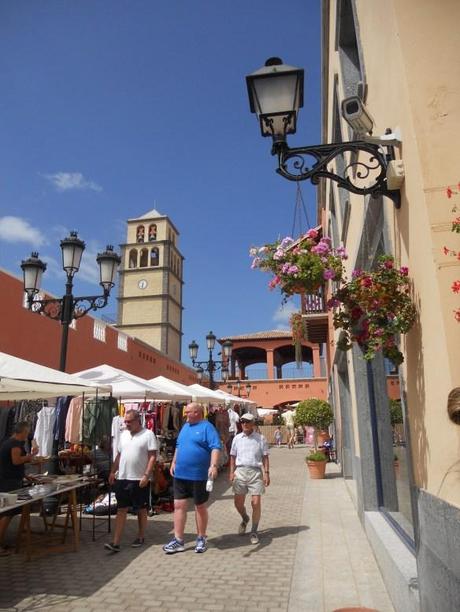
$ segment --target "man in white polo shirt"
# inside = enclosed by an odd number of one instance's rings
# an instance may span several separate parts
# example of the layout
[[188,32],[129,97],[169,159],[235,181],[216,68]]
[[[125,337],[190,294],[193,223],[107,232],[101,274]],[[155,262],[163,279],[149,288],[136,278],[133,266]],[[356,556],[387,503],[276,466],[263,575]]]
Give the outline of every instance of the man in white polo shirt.
[[128,509],[132,507],[137,512],[138,520],[138,538],[132,543],[132,547],[141,547],[144,543],[144,535],[147,522],[147,510],[149,502],[149,480],[154,468],[158,446],[156,436],[149,430],[142,427],[139,413],[135,410],[129,410],[125,413],[124,420],[127,429],[121,433],[118,445],[118,451],[109,476],[109,483],[114,486],[117,502],[117,511],[113,542],[104,544],[106,548],[112,552],[120,552],[120,542],[127,516]]
[[240,421],[243,431],[234,437],[230,453],[230,464],[229,479],[233,484],[234,500],[235,506],[242,519],[238,530],[241,535],[245,533],[249,520],[245,505],[246,494],[251,494],[252,518],[252,523],[250,540],[252,544],[259,544],[258,527],[261,515],[261,496],[265,491],[265,487],[270,485],[269,466],[269,448],[265,437],[255,431],[255,416],[249,413],[241,415]]

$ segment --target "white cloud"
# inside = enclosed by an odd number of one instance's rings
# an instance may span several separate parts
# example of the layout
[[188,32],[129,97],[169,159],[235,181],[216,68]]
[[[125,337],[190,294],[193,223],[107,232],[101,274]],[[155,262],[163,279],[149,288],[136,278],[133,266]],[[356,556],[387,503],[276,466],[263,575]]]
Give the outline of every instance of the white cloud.
[[24,242],[28,243],[35,247],[38,247],[46,244],[46,239],[39,229],[32,227],[28,221],[19,217],[11,216],[6,216],[4,217],[0,217],[0,239],[10,243]]
[[54,174],[47,174],[41,175],[45,178],[55,187],[57,191],[61,192],[73,190],[92,190],[98,192],[102,192],[102,187],[93,181],[88,180],[79,172],[59,172]]
[[299,311],[299,308],[295,306],[292,302],[288,302],[288,303],[279,307],[275,312],[273,316],[273,321],[277,324],[276,329],[283,330],[289,329],[289,319],[292,314]]

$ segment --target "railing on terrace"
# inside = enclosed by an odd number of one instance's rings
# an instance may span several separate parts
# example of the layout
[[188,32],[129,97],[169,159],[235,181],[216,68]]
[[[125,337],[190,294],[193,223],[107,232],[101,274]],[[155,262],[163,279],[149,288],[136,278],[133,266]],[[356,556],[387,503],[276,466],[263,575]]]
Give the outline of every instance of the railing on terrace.
[[302,312],[305,314],[313,314],[326,313],[326,306],[322,289],[316,294],[306,294],[302,295]]

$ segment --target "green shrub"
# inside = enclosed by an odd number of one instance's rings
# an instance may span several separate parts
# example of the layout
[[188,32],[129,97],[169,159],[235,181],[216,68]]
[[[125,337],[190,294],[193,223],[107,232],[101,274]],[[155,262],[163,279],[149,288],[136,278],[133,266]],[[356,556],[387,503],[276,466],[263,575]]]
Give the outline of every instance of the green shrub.
[[328,402],[315,398],[310,398],[299,403],[297,407],[295,420],[297,425],[313,427],[318,430],[326,430],[333,421],[334,417],[332,409]]
[[389,407],[391,424],[392,426],[403,423],[403,418],[401,400],[389,399]]
[[308,454],[305,459],[307,461],[317,461],[315,462],[327,461],[327,458],[325,454],[319,451],[315,451]]

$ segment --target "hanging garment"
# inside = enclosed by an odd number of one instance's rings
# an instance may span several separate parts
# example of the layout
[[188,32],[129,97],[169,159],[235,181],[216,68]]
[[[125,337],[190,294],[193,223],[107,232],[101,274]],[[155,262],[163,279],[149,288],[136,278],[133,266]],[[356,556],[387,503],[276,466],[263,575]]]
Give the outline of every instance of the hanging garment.
[[43,406],[38,414],[37,421],[33,437],[38,447],[38,451],[39,455],[47,457],[53,455],[53,430],[56,417],[56,410],[54,406]]
[[104,441],[109,441],[112,433],[112,422],[114,417],[118,415],[118,408],[117,401],[112,397],[106,398],[94,398],[86,402],[83,411],[82,438],[83,443],[93,446]]
[[124,421],[124,417],[118,415],[113,418],[112,423],[111,429],[112,441],[112,456],[113,460],[115,460],[118,450],[119,441],[121,434],[126,428]]
[[74,444],[82,442],[82,424],[83,402],[83,396],[73,398],[70,402],[67,414],[65,430],[65,441]]
[[58,442],[58,445],[61,449],[64,445],[65,439],[65,432],[67,415],[71,399],[71,396],[62,396],[57,399],[56,408],[56,419],[54,425],[54,440]]
[[0,444],[7,436],[8,426],[8,422],[10,418],[10,414],[13,409],[9,408],[0,407]]

